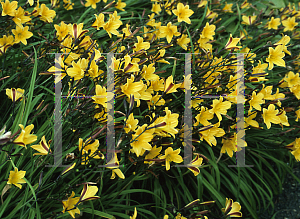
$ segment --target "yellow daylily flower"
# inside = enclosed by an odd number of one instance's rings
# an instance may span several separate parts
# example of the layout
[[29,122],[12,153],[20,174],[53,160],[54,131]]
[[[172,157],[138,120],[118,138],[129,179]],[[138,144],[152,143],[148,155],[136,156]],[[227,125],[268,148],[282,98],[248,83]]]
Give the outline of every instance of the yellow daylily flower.
[[154,134],[155,129],[149,129],[145,131],[145,130],[147,126],[145,123],[144,125],[137,128],[136,133],[132,135],[132,138],[133,142],[131,143],[130,144],[133,150],[137,157],[141,156],[144,154],[144,150],[148,150],[148,151],[152,149],[151,145],[149,143],[152,139],[154,137],[153,133]]
[[177,9],[171,11],[177,16],[178,20],[178,22],[182,22],[183,21],[189,24],[191,24],[191,22],[189,18],[194,12],[192,11],[194,10],[189,9],[189,5],[184,6],[182,3],[178,3],[177,5]]
[[41,139],[40,144],[38,145],[34,145],[30,147],[33,148],[33,149],[38,151],[41,153],[34,153],[33,156],[38,155],[46,155],[51,154],[51,150],[48,148],[50,148],[47,143],[44,135]]
[[209,23],[207,22],[201,33],[200,37],[203,38],[211,39],[212,40],[214,39],[213,35],[215,35],[215,31],[216,27],[215,25],[209,25]]
[[143,42],[143,38],[138,36],[137,37],[138,43],[136,43],[134,44],[135,48],[132,50],[136,52],[143,49],[146,50],[150,48],[150,43],[148,42]]
[[17,100],[22,100],[23,98],[24,93],[24,89],[19,88],[15,89],[16,88],[12,88],[10,89],[6,89],[6,95],[14,102],[19,101]]
[[257,110],[261,111],[261,107],[260,105],[265,103],[264,97],[263,93],[258,93],[257,95],[255,91],[253,91],[252,94],[251,99],[249,101],[250,106],[249,111],[253,110],[252,109],[252,107],[256,109]]
[[24,26],[16,26],[16,29],[13,29],[12,32],[15,36],[15,42],[13,43],[17,43],[21,42],[25,45],[27,45],[27,39],[31,38],[33,35],[33,33],[27,30],[30,28],[28,26],[22,27]]
[[78,207],[77,206],[74,210],[75,205],[79,202],[80,198],[81,197],[77,197],[73,198],[75,195],[74,191],[72,191],[72,193],[70,197],[67,200],[63,200],[62,202],[63,206],[63,210],[62,213],[65,213],[66,210],[72,217],[73,218],[75,218],[75,213],[80,214],[80,211]]
[[161,159],[165,159],[165,164],[167,172],[170,168],[170,162],[180,163],[184,161],[183,160],[181,156],[179,155],[180,151],[180,149],[178,149],[174,151],[172,147],[168,147],[165,151],[165,155],[160,156],[159,158]]
[[45,22],[51,23],[53,22],[53,18],[56,16],[56,12],[54,10],[50,10],[45,4],[42,4],[39,10],[40,20],[44,21]]
[[218,100],[213,100],[213,104],[210,106],[214,107],[209,111],[212,113],[216,114],[220,122],[222,120],[222,116],[220,115],[225,115],[227,114],[227,110],[231,108],[231,103],[228,101],[224,101],[223,103],[223,97],[219,97],[221,98]]
[[139,123],[138,119],[134,119],[133,113],[131,113],[128,117],[126,121],[126,126],[124,128],[125,132],[128,133],[131,131],[135,131],[137,127],[138,121]]
[[275,106],[274,104],[270,104],[268,107],[268,109],[263,108],[263,114],[262,116],[264,120],[264,122],[269,130],[271,126],[271,123],[278,124],[282,121],[281,120],[279,116],[277,116],[278,114],[278,110],[275,110]]
[[287,54],[291,55],[291,53],[287,50],[287,46],[286,46],[290,41],[290,37],[286,35],[284,35],[281,40],[274,44],[275,45],[282,45],[283,47],[283,52],[285,52]]
[[267,23],[268,29],[273,29],[277,30],[279,25],[281,24],[280,19],[280,18],[273,19],[275,18],[273,17],[271,17],[271,20]]
[[241,206],[239,202],[233,202],[233,200],[229,198],[230,199],[226,198],[225,208],[222,208],[222,212],[227,216],[234,217],[242,217],[242,213],[240,212],[241,208]]
[[1,2],[2,8],[2,16],[7,16],[5,15],[14,16],[15,14],[15,10],[16,10],[18,6],[18,2],[16,1],[14,1],[10,2],[9,0],[5,0],[5,2]]
[[201,166],[203,161],[203,160],[204,159],[199,157],[201,156],[197,155],[196,156],[191,162],[189,165],[188,169],[195,175],[193,176],[197,176],[200,172],[199,166]]
[[239,44],[240,38],[233,38],[231,34],[230,33],[230,37],[228,41],[225,46],[225,49],[229,49],[236,48],[234,49],[238,48],[242,48],[242,46],[237,46],[238,42]]
[[123,0],[118,0],[118,1],[115,6],[115,8],[116,8],[122,11],[126,11],[123,9],[126,7],[126,3],[124,2],[121,1]]
[[92,25],[92,27],[95,27],[98,31],[99,29],[99,28],[104,26],[105,22],[104,21],[104,14],[102,13],[98,14],[100,15],[94,14],[96,18],[96,20]]
[[185,50],[187,50],[187,44],[190,43],[190,39],[187,34],[183,34],[182,33],[181,38],[177,39],[177,44]]
[[111,166],[107,166],[106,168],[112,169],[112,175],[110,179],[115,179],[115,175],[117,174],[119,178],[124,179],[125,179],[125,177],[121,170],[119,168],[119,162],[117,156],[116,152],[114,156],[107,164]]
[[297,123],[300,118],[300,109],[296,111],[295,112],[296,116],[296,120],[295,120]]
[[12,142],[18,145],[22,146],[26,148],[26,145],[28,145],[36,141],[37,140],[37,136],[30,133],[34,127],[34,125],[32,124],[25,127],[25,130],[24,127],[22,124],[19,124],[19,127],[22,129],[20,135]]
[[16,186],[21,189],[22,187],[21,183],[22,184],[27,182],[23,179],[25,177],[26,171],[18,171],[18,168],[15,167],[14,171],[10,171],[9,177],[7,183],[8,184],[12,184]]
[[175,36],[180,36],[180,34],[177,30],[177,26],[171,24],[173,23],[170,22],[166,25],[168,26],[161,26],[159,29],[161,33],[161,38],[165,37],[167,38],[167,42],[170,43],[174,35]]
[[207,129],[203,130],[200,130],[199,135],[200,133],[200,135],[202,141],[204,139],[210,146],[214,145],[215,147],[217,144],[216,136],[217,137],[223,137],[221,136],[225,135],[225,131],[221,128],[219,128],[220,124],[220,122],[217,123],[213,125],[208,126]]
[[96,4],[100,2],[100,0],[86,0],[85,7],[89,7],[90,6],[94,9],[96,9]]
[[223,11],[227,13],[233,13],[232,8],[233,4],[229,4],[226,2],[225,1],[226,4],[222,10]]
[[251,25],[255,22],[257,16],[242,16],[242,20],[244,21],[241,22],[242,24]]
[[96,186],[89,186],[88,184],[84,184],[84,187],[81,193],[80,198],[80,202],[91,200],[97,199],[101,198],[99,196],[95,196],[95,195],[98,191],[98,187]]
[[290,17],[285,20],[282,21],[282,25],[285,27],[283,31],[285,32],[288,31],[293,31],[298,24],[295,20],[295,15],[294,17]]
[[160,3],[155,2],[152,6],[152,7],[151,11],[157,14],[159,14],[161,11]]
[[285,67],[285,61],[282,59],[285,55],[283,51],[283,47],[282,45],[278,45],[277,47],[276,45],[275,51],[273,48],[269,47],[269,55],[267,59],[266,57],[266,60],[269,64],[268,70],[272,70],[275,64],[279,66]]
[[130,219],[136,219],[137,215],[137,212],[136,207],[135,207],[133,216],[130,216]]

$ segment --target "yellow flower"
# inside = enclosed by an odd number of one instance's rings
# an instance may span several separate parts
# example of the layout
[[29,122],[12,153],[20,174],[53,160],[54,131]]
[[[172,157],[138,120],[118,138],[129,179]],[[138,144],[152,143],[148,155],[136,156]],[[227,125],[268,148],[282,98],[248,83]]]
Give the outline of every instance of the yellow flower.
[[202,141],[204,139],[210,146],[214,145],[215,147],[217,144],[216,137],[222,137],[225,133],[225,132],[222,128],[218,128],[220,124],[220,122],[217,123],[213,125],[209,125],[211,126],[209,127],[203,131],[201,130],[199,133]]
[[95,91],[96,95],[91,98],[94,100],[94,103],[99,104],[106,108],[107,108],[107,101],[111,100],[113,98],[113,94],[109,92],[109,93],[106,92],[106,88],[101,86],[102,85],[96,85]]
[[[78,24],[78,26],[75,22],[73,25],[71,24],[68,25],[69,32],[72,37],[76,40],[78,38],[82,36],[87,32],[89,31],[87,30],[83,30],[83,23]],[[71,42],[72,44],[72,41]]]
[[183,216],[182,216],[179,212],[175,218],[176,219],[187,219],[187,218]]
[[28,2],[30,5],[31,7],[33,5],[34,1],[35,0],[28,0]]
[[242,24],[251,25],[255,22],[257,16],[242,16],[242,21],[243,19]]
[[18,10],[15,11],[14,18],[12,19],[18,26],[22,26],[22,24],[27,22],[31,20],[31,18],[30,17],[25,15],[24,9],[21,7],[19,7]]
[[94,9],[96,9],[96,3],[99,3],[101,1],[99,0],[85,0],[88,2],[85,3],[85,7],[89,7],[90,6]]
[[296,116],[296,120],[295,120],[297,123],[300,118],[300,109],[296,111],[295,110]]
[[139,92],[139,91],[143,89],[144,85],[142,81],[134,82],[134,77],[132,74],[130,79],[127,78],[127,83],[125,85],[121,85],[121,89],[124,94],[126,94],[127,97],[130,98],[130,95],[133,95],[135,100],[139,99],[141,96]]
[[1,2],[2,6],[2,16],[7,16],[5,15],[14,16],[15,14],[15,10],[16,10],[18,6],[18,2],[16,1],[9,2],[9,0],[4,1],[6,2]]
[[99,30],[99,28],[104,26],[105,22],[104,21],[104,14],[102,13],[98,14],[100,15],[94,14],[96,18],[96,20],[92,25],[92,27],[96,27],[97,30]]
[[203,106],[201,106],[201,110],[199,114],[195,117],[197,121],[194,125],[195,126],[197,126],[199,123],[203,125],[203,126],[207,126],[211,124],[211,123],[207,121],[213,119],[214,115],[210,110],[208,110]]
[[205,38],[213,40],[214,39],[213,35],[215,35],[215,30],[216,26],[214,25],[209,25],[209,23],[207,22],[205,27],[203,29],[200,36],[201,38]]
[[114,156],[107,164],[110,166],[105,167],[113,170],[112,171],[112,175],[110,179],[115,179],[115,175],[117,174],[119,178],[124,179],[125,179],[125,177],[121,170],[119,168],[119,163],[116,152]]
[[287,49],[286,45],[290,42],[290,37],[286,35],[284,36],[283,36],[281,40],[274,44],[275,45],[282,45],[283,47],[283,52],[285,52],[287,54],[291,55],[291,54]]
[[181,84],[174,84],[173,81],[173,76],[169,76],[166,81],[165,84],[164,92],[167,94],[170,93],[177,92],[177,90],[175,90],[181,86]]
[[264,122],[269,130],[271,126],[271,123],[278,124],[281,122],[280,118],[281,117],[277,116],[278,112],[278,110],[275,110],[275,106],[274,104],[270,104],[268,107],[268,109],[263,108],[263,116],[262,114],[264,121]]
[[244,128],[246,128],[250,125],[254,127],[259,128],[259,125],[257,121],[253,120],[256,116],[257,114],[257,112],[255,112],[251,114],[250,113],[252,112],[248,111],[248,117],[245,117],[245,123]]
[[137,157],[142,156],[144,152],[144,150],[151,150],[152,148],[150,144],[149,143],[152,139],[154,136],[153,137],[154,130],[153,128],[145,131],[147,125],[145,124],[142,126],[138,127],[136,133],[132,135],[132,138],[133,142],[129,144],[132,146],[132,150],[135,152]]
[[73,198],[75,195],[75,194],[72,190],[72,193],[70,197],[66,200],[62,201],[63,206],[63,210],[62,213],[65,213],[66,210],[72,217],[73,218],[75,218],[75,213],[80,214],[80,211],[78,207],[77,206],[74,210],[75,205],[79,202],[80,198],[81,197],[77,197]]
[[27,39],[28,39],[33,36],[33,32],[32,34],[29,30],[28,32],[29,27],[27,25],[26,27],[20,26],[16,26],[16,29],[13,29],[12,32],[15,36],[15,43],[17,43],[21,42],[25,45],[27,45]]
[[199,155],[196,155],[196,156],[191,162],[189,165],[188,169],[195,175],[193,176],[197,176],[200,172],[199,166],[201,166],[203,161],[203,158],[200,158]]
[[41,153],[34,153],[33,156],[38,155],[48,155],[48,153],[51,154],[51,150],[50,150],[48,145],[45,139],[45,136],[43,136],[41,140],[39,145],[36,145],[30,146],[34,149],[40,152]]
[[[222,138],[222,144],[223,144],[221,149],[221,153],[226,153],[227,151],[228,156],[232,157],[233,156],[233,152],[237,152],[238,151],[237,140],[237,135],[235,132],[234,135],[227,139]],[[244,146],[247,146],[247,144],[248,143],[244,142]]]
[[99,144],[99,140],[93,140],[90,138],[83,142],[83,139],[79,138],[79,150],[81,153],[82,154],[81,165],[85,165],[88,164],[88,163],[91,158],[98,159],[104,159],[104,155],[100,152],[98,150]]
[[161,8],[159,3],[155,2],[152,6],[152,7],[151,11],[157,14],[159,14],[161,12]]
[[300,84],[300,80],[299,73],[293,74],[295,73],[291,71],[290,70],[284,79],[287,82],[288,86],[288,87],[292,88],[292,87]]
[[280,119],[280,124],[283,129],[283,126],[281,125],[290,126],[289,122],[288,124],[288,117],[286,116],[286,112],[287,111],[283,110],[277,115]]
[[160,159],[165,159],[166,170],[168,171],[170,168],[170,162],[181,163],[183,160],[181,156],[179,155],[180,151],[180,149],[178,149],[174,151],[173,151],[172,147],[168,147],[165,151],[165,155],[160,156]]
[[155,121],[153,125],[154,126],[156,126],[155,131],[158,135],[165,137],[169,137],[171,135],[174,139],[176,133],[177,135],[178,131],[175,127],[178,125],[178,120],[179,114],[175,113],[173,113],[167,108],[169,107],[165,107],[165,110],[166,114],[164,117],[160,117],[157,119]]
[[187,44],[190,43],[190,39],[187,34],[183,34],[182,33],[181,38],[177,39],[177,44],[185,50],[187,50]]
[[32,124],[25,127],[25,130],[24,127],[22,124],[19,124],[19,127],[22,129],[20,135],[12,142],[18,145],[22,146],[26,148],[26,145],[28,145],[36,141],[37,140],[37,136],[30,133],[34,127],[34,125]]
[[219,97],[221,98],[218,100],[213,100],[213,104],[210,106],[214,107],[209,111],[212,113],[216,114],[220,122],[222,120],[222,116],[220,115],[225,115],[227,114],[227,110],[231,108],[231,103],[228,101],[224,101],[223,103],[223,97]]
[[271,17],[271,20],[267,23],[268,27],[268,29],[273,29],[277,30],[279,25],[280,25],[280,18],[273,19],[275,18],[273,17]]
[[[145,159],[153,159],[157,156],[158,156],[162,148],[163,147],[158,147],[157,149],[156,144],[149,152],[145,157]],[[144,163],[148,163],[150,164],[156,161],[144,161]]]
[[14,171],[10,171],[10,173],[7,184],[13,184],[19,188],[21,189],[22,187],[21,183],[22,184],[27,182],[23,179],[25,177],[26,171],[18,171],[18,167],[17,169],[16,166]]
[[272,70],[275,64],[279,66],[285,67],[285,61],[282,59],[285,55],[283,51],[283,47],[282,45],[278,45],[277,47],[276,45],[275,51],[273,48],[269,47],[269,55],[267,59],[266,57],[266,60],[269,64],[268,70]]
[[0,56],[3,52],[4,54],[10,46],[11,47],[14,43],[14,37],[11,35],[5,36],[7,35],[3,35],[2,39],[1,37],[0,40]]
[[291,92],[293,92],[293,94],[297,97],[295,98],[300,99],[300,85],[297,85],[291,88],[290,89]]
[[44,21],[45,22],[51,23],[53,22],[53,18],[56,16],[56,12],[54,10],[50,10],[45,4],[42,4],[39,10],[40,20]]
[[19,101],[17,100],[22,100],[23,98],[24,93],[24,89],[19,88],[15,89],[16,88],[12,88],[10,89],[6,89],[6,95],[14,102]]
[[54,26],[56,30],[56,35],[59,41],[63,40],[68,34],[69,32],[68,24],[67,26],[63,21],[60,24],[60,26],[55,24]]
[[257,95],[255,91],[252,92],[251,100],[249,102],[250,106],[249,111],[253,110],[252,109],[252,107],[256,109],[257,110],[261,111],[261,107],[260,104],[264,104],[265,103],[264,98],[264,97],[263,93],[258,93]]
[[249,8],[251,4],[246,1],[248,0],[245,0],[241,5],[241,9],[248,8]]
[[137,212],[136,207],[135,207],[133,216],[130,216],[130,219],[136,219],[137,215]]
[[272,94],[272,90],[273,86],[269,86],[265,87],[264,83],[263,86],[262,90],[258,93],[262,93],[264,96],[263,98],[266,100],[273,100],[275,99],[273,95]]
[[143,38],[139,36],[137,36],[138,43],[135,43],[134,46],[135,48],[132,50],[136,52],[142,50],[142,49],[146,50],[150,48],[150,43],[148,42],[143,42]]
[[295,17],[291,17],[287,18],[288,19],[282,21],[282,25],[285,27],[283,31],[285,32],[288,31],[293,31],[298,24],[299,23],[295,22]]
[[110,17],[108,22],[104,24],[104,27],[103,25],[104,31],[105,29],[108,34],[109,34],[110,38],[112,37],[111,34],[118,35],[119,35],[119,32],[116,30],[123,24],[121,20],[120,21],[120,16],[117,16],[117,11],[114,11],[114,13],[109,15]]
[[91,200],[97,199],[101,198],[99,196],[95,196],[95,195],[98,191],[98,187],[96,186],[89,186],[88,184],[84,184],[84,186],[80,196],[80,202]]
[[242,48],[242,46],[237,46],[237,42],[238,44],[240,40],[240,38],[233,38],[231,34],[230,33],[230,37],[228,41],[225,46],[225,49],[229,49],[236,48],[234,49],[238,48]]
[[118,0],[118,1],[115,6],[115,8],[116,8],[122,11],[126,11],[122,8],[124,8],[126,7],[126,3],[124,2],[121,1],[123,0]]
[[166,25],[168,26],[162,26],[158,29],[161,31],[161,36],[160,36],[161,38],[165,37],[167,38],[167,42],[170,43],[174,35],[175,36],[179,36],[180,34],[177,30],[177,26],[172,25],[172,23],[170,22]]
[[206,18],[211,19],[219,17],[217,16],[219,15],[215,12],[210,11],[209,7],[208,9],[207,7]]
[[227,1],[226,4],[222,10],[227,13],[233,13],[232,8],[233,4],[227,4]]
[[239,202],[233,202],[233,200],[229,198],[229,199],[226,198],[225,208],[222,208],[222,212],[227,216],[234,217],[242,217],[242,213],[240,212],[241,208],[241,204],[240,206]]
[[63,0],[64,4],[63,5],[66,10],[72,10],[73,8],[74,2],[73,4],[71,0]]
[[137,127],[138,121],[138,119],[134,119],[133,113],[131,113],[128,117],[126,121],[126,126],[124,128],[125,132],[128,133],[131,131],[135,131]]
[[200,48],[201,48],[207,51],[212,51],[212,44],[208,43],[210,40],[206,38],[201,38],[201,36],[197,42],[199,43]]
[[147,66],[145,65],[144,65],[142,70],[142,74],[141,74],[144,79],[149,80],[155,81],[159,80],[159,76],[155,74],[155,69],[154,64],[156,63],[151,63],[151,64]]
[[192,11],[194,10],[189,9],[189,5],[184,6],[182,3],[178,3],[177,5],[177,9],[171,11],[177,16],[178,20],[178,22],[182,22],[183,21],[189,24],[191,24],[191,22],[189,18],[194,12]]

